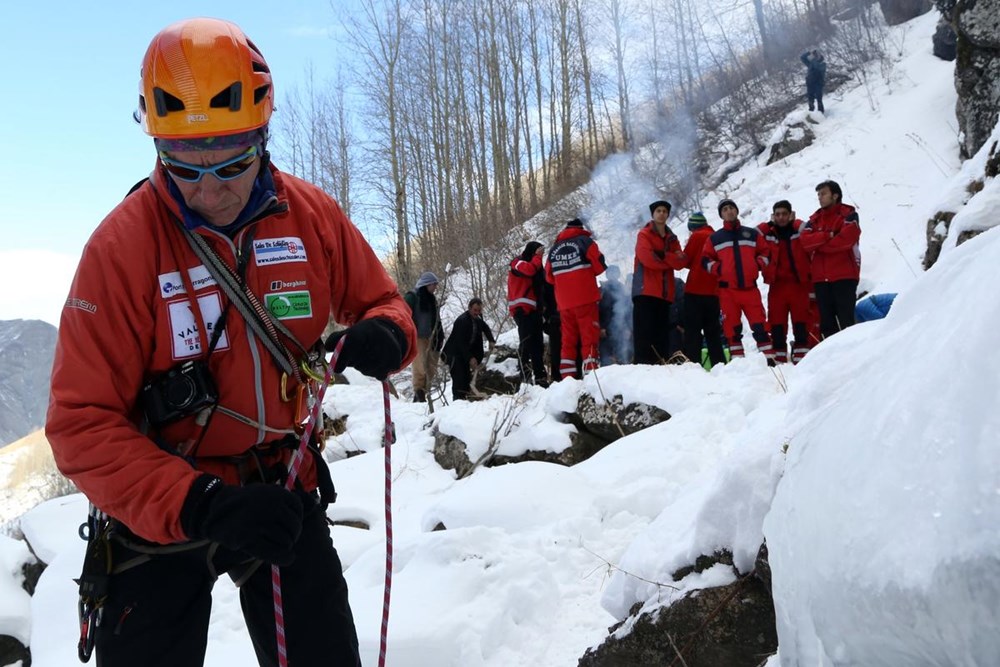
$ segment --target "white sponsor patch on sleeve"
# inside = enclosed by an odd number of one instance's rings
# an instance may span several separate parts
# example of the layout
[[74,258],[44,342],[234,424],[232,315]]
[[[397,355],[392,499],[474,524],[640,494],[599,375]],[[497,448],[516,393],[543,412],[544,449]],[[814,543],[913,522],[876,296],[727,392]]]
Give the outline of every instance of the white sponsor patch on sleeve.
[[282,237],[280,238],[258,239],[254,240],[254,253],[256,265],[260,266],[293,262],[307,262],[306,251],[300,237]]
[[[172,356],[174,360],[180,360],[200,355],[202,351],[197,322],[192,311],[189,298],[167,303],[172,340]],[[197,298],[201,315],[207,329],[206,340],[211,340],[213,329],[220,317],[222,310],[220,292],[214,291]],[[224,329],[215,348],[217,350],[228,349],[228,334]]]

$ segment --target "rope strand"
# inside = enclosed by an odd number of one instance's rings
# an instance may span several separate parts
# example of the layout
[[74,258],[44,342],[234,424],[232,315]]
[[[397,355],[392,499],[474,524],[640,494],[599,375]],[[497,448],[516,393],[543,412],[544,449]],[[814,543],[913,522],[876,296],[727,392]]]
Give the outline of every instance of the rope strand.
[[[292,490],[302,461],[304,451],[318,422],[324,396],[332,378],[335,367],[347,336],[342,336],[334,350],[323,381],[318,390],[316,396],[312,397],[313,402],[297,448],[293,451],[289,464],[288,476],[285,485],[286,489]],[[285,632],[280,572],[279,565],[272,564],[271,571],[278,659],[279,667],[288,667],[287,648]]]
[[391,479],[391,446],[394,441],[394,428],[391,418],[389,382],[384,379],[383,384],[383,400],[385,421],[383,446],[384,450],[385,480],[385,526],[386,540],[385,575],[382,618],[381,623],[379,659],[378,663],[379,667],[384,667],[385,663],[387,647],[387,635],[391,592],[393,547],[392,542]]

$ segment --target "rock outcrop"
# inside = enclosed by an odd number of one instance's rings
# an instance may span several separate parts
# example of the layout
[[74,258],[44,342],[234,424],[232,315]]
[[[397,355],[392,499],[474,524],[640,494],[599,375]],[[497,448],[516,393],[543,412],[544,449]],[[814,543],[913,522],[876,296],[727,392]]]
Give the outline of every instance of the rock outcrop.
[[48,403],[50,376],[54,353],[57,329],[48,323],[38,320],[10,320],[0,322],[0,368],[4,369],[0,377],[0,446],[10,444],[43,426]]
[[960,130],[963,134],[961,143],[963,157],[971,157],[981,148],[989,137],[1000,116],[1000,0],[958,0],[951,12],[951,21],[956,33],[956,58],[955,83],[958,94],[956,109]]
[[[630,632],[621,638],[613,634],[599,646],[588,650],[578,663],[580,667],[618,667],[628,665],[685,665],[689,667],[759,667],[778,647],[774,608],[769,585],[769,570],[766,565],[766,550],[762,548],[755,571],[739,577],[729,585],[692,591],[669,606],[649,612],[635,610]],[[732,566],[732,555],[725,551],[700,557],[695,564],[674,574],[675,582],[693,572],[701,572],[717,564]],[[767,578],[758,575],[758,571],[766,573]]]

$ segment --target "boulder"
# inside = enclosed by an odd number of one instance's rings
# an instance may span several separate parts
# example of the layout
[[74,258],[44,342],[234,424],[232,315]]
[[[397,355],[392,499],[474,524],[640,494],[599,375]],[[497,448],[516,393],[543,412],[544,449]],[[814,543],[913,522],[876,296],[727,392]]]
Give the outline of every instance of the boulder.
[[0,634],[0,665],[13,665],[20,664],[21,667],[30,667],[31,663],[31,657],[29,649],[16,639],[10,636]]
[[657,407],[641,403],[630,403],[625,406],[622,395],[614,395],[610,401],[598,401],[591,395],[584,393],[579,397],[576,412],[564,414],[565,420],[574,425],[581,432],[595,437],[605,445],[618,439],[670,419],[669,413]]
[[953,27],[949,21],[942,17],[939,21],[935,32],[932,39],[933,48],[933,52],[936,57],[946,61],[954,61],[956,57],[956,34]]
[[442,432],[435,426],[432,432],[434,439],[434,447],[433,452],[435,460],[443,469],[454,470],[458,478],[466,476],[472,469],[473,463],[468,456],[466,443],[459,438]]
[[[525,461],[541,461],[570,466],[588,459],[612,441],[669,419],[670,415],[662,409],[641,403],[624,404],[621,395],[614,396],[611,401],[598,403],[590,394],[582,394],[578,400],[577,410],[573,413],[563,413],[562,420],[573,424],[578,432],[570,434],[571,444],[561,452],[539,451],[528,451],[516,456],[495,455],[483,464],[490,467]],[[454,470],[459,478],[469,474],[475,462],[470,460],[467,451],[467,445],[457,437],[441,432],[436,427],[433,431],[435,460],[442,468]]]
[[897,25],[903,23],[926,13],[932,8],[932,4],[930,0],[877,0],[883,15],[888,25]]
[[[754,571],[725,586],[692,591],[669,606],[649,612],[634,611],[640,615],[633,621],[629,634],[619,637],[612,635],[598,647],[589,649],[579,661],[579,667],[620,667],[636,665],[685,665],[689,667],[757,667],[778,648],[774,607],[769,588]],[[674,576],[706,569],[717,563],[731,563],[731,555],[725,552],[699,558],[699,564],[677,572]]]
[[815,139],[815,134],[806,123],[797,123],[787,127],[781,140],[775,143],[771,147],[771,151],[767,161],[768,165],[798,152],[812,144]]
[[939,257],[944,241],[947,237],[948,232],[951,222],[955,215],[955,212],[947,211],[940,211],[927,221],[926,231],[927,247],[923,261],[923,268],[926,270],[932,267]]
[[956,112],[962,134],[962,156],[968,158],[975,154],[988,139],[1000,115],[1000,0],[959,0],[952,13],[953,23],[956,33],[956,57],[955,80],[958,97]]

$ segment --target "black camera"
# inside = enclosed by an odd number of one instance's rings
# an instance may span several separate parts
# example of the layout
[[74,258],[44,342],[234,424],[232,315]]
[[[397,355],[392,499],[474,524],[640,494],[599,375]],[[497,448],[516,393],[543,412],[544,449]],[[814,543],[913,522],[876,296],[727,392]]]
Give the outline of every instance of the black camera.
[[218,392],[206,361],[199,359],[183,363],[154,378],[143,387],[140,397],[146,418],[152,427],[158,428],[199,412],[205,408],[215,405],[218,401]]

